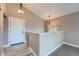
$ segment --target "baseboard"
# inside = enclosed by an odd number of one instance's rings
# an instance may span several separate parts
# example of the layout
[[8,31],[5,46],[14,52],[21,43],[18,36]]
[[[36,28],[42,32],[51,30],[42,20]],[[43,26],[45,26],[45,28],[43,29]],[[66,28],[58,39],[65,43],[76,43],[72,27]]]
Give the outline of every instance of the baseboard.
[[[51,51],[47,54],[44,56],[48,56],[49,55],[56,50],[61,46],[64,44],[62,42],[61,44]],[[34,51],[33,51],[31,47],[28,48],[32,51],[32,53],[35,55],[33,56],[37,56]]]
[[4,45],[3,48],[9,47],[11,45],[7,44],[9,45]]
[[34,56],[38,56],[36,54],[30,46],[29,48],[33,54]]
[[72,43],[62,42],[65,44],[71,46],[78,48],[79,48],[79,46],[78,45],[70,44]]
[[27,43],[27,41],[24,41],[24,43]]
[[44,56],[49,56],[50,54],[56,50],[65,43],[61,43],[60,45],[55,48],[46,55]]
[[1,56],[4,56],[4,52],[2,52]]

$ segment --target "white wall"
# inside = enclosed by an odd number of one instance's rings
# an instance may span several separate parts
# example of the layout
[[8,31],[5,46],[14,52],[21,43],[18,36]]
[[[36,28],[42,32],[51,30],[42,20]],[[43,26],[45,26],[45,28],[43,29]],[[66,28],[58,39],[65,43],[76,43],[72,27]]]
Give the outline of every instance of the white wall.
[[53,50],[59,46],[59,45],[63,43],[64,37],[64,32],[47,32],[45,33],[41,33],[39,37],[40,39],[39,44],[40,44],[39,48],[40,46],[39,51],[40,49],[40,55],[43,56],[47,55],[51,52],[53,52]]
[[0,11],[0,54],[1,56],[2,52],[3,47],[2,49],[3,43],[3,41],[4,37],[3,39],[4,34],[3,30],[4,32],[3,21],[3,13],[4,12]]
[[47,32],[43,33],[29,33],[29,45],[33,50],[36,54],[37,55],[43,56],[47,56],[50,52],[54,52],[52,51],[59,46],[59,45],[63,43],[64,37],[64,32]]
[[71,44],[78,45],[79,47],[79,12],[75,12],[77,13],[74,13],[67,15],[54,19],[51,20],[51,24],[53,24],[53,22],[57,24],[58,30],[63,30],[65,33],[65,38],[64,42],[70,43]]
[[4,47],[7,43],[8,44],[9,40],[8,42],[8,27],[9,29],[8,24],[9,24],[8,21],[8,17],[5,17],[4,20],[4,38],[3,43]]

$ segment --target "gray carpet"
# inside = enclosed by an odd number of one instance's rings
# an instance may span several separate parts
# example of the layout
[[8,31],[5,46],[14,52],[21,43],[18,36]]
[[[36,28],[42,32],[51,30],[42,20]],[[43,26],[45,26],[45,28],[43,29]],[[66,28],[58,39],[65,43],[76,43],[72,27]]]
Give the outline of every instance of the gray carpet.
[[79,56],[79,48],[77,48],[67,45],[63,44],[65,45],[63,45],[55,51],[48,56]]

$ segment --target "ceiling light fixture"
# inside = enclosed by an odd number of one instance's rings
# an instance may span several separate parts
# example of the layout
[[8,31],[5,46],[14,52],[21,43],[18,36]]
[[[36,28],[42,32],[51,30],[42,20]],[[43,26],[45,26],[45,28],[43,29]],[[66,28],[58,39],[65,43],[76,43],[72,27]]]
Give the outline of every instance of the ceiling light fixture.
[[49,23],[50,26],[50,17],[52,16],[48,15]]
[[19,6],[21,8],[18,9],[18,13],[23,14],[24,12],[22,9],[22,3],[20,3]]

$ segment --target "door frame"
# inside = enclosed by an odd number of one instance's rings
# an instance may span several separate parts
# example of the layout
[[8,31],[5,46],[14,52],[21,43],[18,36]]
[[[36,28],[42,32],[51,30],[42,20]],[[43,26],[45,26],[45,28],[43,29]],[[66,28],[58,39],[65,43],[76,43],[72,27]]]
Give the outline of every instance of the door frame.
[[[9,33],[10,31],[10,25],[9,25],[11,22],[11,18],[16,18],[21,19],[23,18],[13,17],[9,16],[8,19],[9,19],[8,22],[8,45],[11,46],[11,42],[9,37],[11,37],[9,35],[11,34]],[[24,43],[27,43],[26,36],[25,34],[24,37]],[[25,33],[25,24],[24,25],[24,35]],[[25,19],[24,18],[24,23],[25,23]]]

